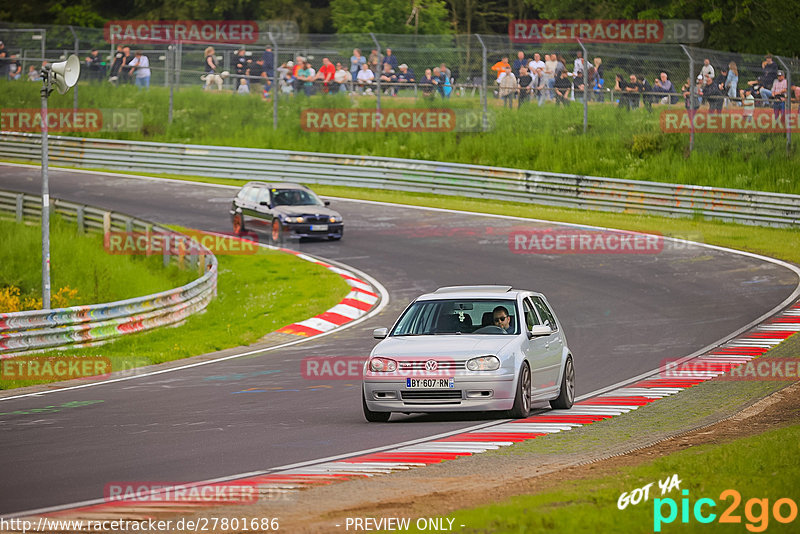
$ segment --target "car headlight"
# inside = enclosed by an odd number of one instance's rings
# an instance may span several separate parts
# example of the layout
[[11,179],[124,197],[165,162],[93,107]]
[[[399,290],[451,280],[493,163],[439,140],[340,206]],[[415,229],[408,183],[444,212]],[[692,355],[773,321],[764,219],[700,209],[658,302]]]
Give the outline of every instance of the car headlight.
[[373,372],[393,372],[397,370],[397,362],[391,359],[378,357],[376,357],[370,360],[369,369]]
[[299,217],[285,217],[284,220],[287,223],[303,223],[305,219],[301,216],[297,216]]
[[500,360],[495,356],[491,355],[489,356],[484,356],[471,359],[466,363],[467,369],[471,371],[490,371],[497,370],[500,366]]
[[329,217],[329,222],[332,223],[337,223],[342,221],[342,217],[336,216],[333,216]]

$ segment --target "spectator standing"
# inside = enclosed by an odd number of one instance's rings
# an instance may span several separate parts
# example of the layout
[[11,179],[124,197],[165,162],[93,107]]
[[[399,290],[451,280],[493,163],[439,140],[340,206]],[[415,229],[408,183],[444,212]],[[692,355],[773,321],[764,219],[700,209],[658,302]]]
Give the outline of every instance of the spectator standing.
[[362,65],[366,63],[366,59],[361,53],[360,49],[356,48],[353,50],[353,54],[350,59],[350,72],[353,79],[357,77]]
[[5,77],[8,71],[7,67],[8,59],[8,51],[4,45],[3,41],[0,41],[0,78]]
[[604,102],[604,93],[605,89],[604,82],[605,75],[604,74],[604,68],[602,64],[602,59],[599,57],[595,57],[593,62],[595,70],[595,75],[592,87],[595,99],[600,102]]
[[447,67],[445,63],[441,63],[439,67],[441,73],[446,77],[448,81],[452,82],[454,78],[453,77],[451,70]]
[[384,65],[388,64],[392,70],[396,72],[399,66],[399,63],[397,58],[393,53],[391,48],[387,48],[386,53],[383,60]]
[[109,76],[109,80],[112,84],[116,84],[119,79],[120,73],[123,63],[125,55],[123,51],[122,45],[117,45],[116,50],[113,57],[113,62],[110,71]]
[[524,52],[520,50],[517,54],[517,58],[514,61],[512,67],[512,71],[516,76],[520,76],[520,71],[522,67],[527,67],[528,63],[525,57]]
[[293,75],[294,67],[294,62],[288,61],[280,66],[277,70],[279,74],[279,89],[282,93],[291,95],[294,91],[295,79]]
[[521,108],[524,103],[528,102],[534,85],[533,77],[529,73],[527,67],[522,66],[520,69],[520,75],[518,81],[519,90],[518,99],[518,109]]
[[638,76],[637,79],[640,89],[642,93],[642,100],[645,108],[648,112],[652,112],[652,104],[658,100],[658,96],[653,94],[653,86],[649,82],[644,76]]
[[738,96],[738,83],[739,77],[737,64],[733,61],[731,61],[728,66],[728,72],[724,86],[729,102],[733,101]]
[[766,103],[772,97],[771,88],[777,76],[778,69],[776,64],[773,61],[773,57],[768,54],[762,64],[762,73],[758,80],[753,80],[747,82],[752,87],[755,92],[758,88],[761,99]]
[[298,70],[297,78],[301,82],[303,91],[306,96],[311,96],[314,92],[314,82],[316,75],[316,73],[309,61],[304,61],[303,68]]
[[777,78],[773,83],[771,90],[773,101],[774,118],[775,117],[785,121],[785,101],[788,89],[787,84],[787,80],[785,79],[784,72],[779,70],[777,73]]
[[702,91],[703,100],[708,103],[710,113],[716,114],[721,112],[724,101],[724,94],[720,86],[719,81],[711,78],[711,76],[705,75],[704,84]]
[[123,50],[123,61],[121,69],[121,80],[125,83],[133,83],[133,67],[130,66],[130,63],[134,60],[134,56],[130,52],[130,47],[124,45]]
[[204,74],[202,78],[204,81],[204,90],[209,90],[212,84],[216,82],[217,66],[215,55],[215,49],[209,45],[204,51],[204,61],[203,59]]
[[508,107],[509,109],[513,109],[513,102],[518,90],[518,86],[516,78],[512,72],[510,66],[506,67],[499,80],[499,96],[504,102],[504,107]]
[[545,84],[548,90],[547,95],[548,99],[553,100],[554,98],[555,73],[558,66],[558,60],[556,54],[545,54],[545,63],[544,78]]
[[[237,52],[235,66],[235,72],[237,76],[235,83],[235,88],[237,92],[243,79],[250,75],[250,67],[252,62],[247,57],[245,48],[240,48]],[[249,84],[247,92],[249,93]]]
[[129,65],[130,66],[135,77],[135,85],[140,89],[149,89],[151,73],[149,61],[148,57],[140,50],[137,50],[134,58]]
[[755,106],[755,99],[752,93],[752,88],[749,86],[741,92],[743,112],[745,119],[745,123],[752,123],[754,114]]
[[704,58],[703,66],[701,69],[701,73],[704,77],[709,76],[713,79],[715,76],[715,71],[708,58]]
[[576,58],[573,63],[573,72],[576,79],[580,76],[582,76],[583,71],[587,68],[585,59],[583,57],[583,51],[577,51]]
[[372,70],[373,74],[377,75],[382,69],[380,60],[380,56],[377,51],[378,50],[373,48],[368,59],[368,67]]
[[85,62],[88,72],[88,78],[90,82],[100,82],[104,76],[104,65],[97,49],[92,49],[89,56],[87,57]]

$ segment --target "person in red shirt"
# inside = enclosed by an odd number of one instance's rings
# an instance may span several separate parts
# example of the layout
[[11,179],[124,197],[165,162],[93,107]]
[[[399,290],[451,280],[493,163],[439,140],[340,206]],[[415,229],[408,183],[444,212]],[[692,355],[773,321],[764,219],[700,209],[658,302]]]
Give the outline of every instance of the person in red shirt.
[[316,75],[316,80],[322,81],[323,89],[323,93],[327,93],[329,90],[329,85],[333,80],[336,70],[334,65],[330,62],[329,58],[325,57],[322,61],[322,65]]

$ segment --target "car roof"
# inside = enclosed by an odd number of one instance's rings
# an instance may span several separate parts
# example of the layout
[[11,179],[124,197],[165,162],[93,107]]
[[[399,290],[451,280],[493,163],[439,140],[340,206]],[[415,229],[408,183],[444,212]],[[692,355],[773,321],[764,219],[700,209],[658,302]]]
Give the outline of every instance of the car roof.
[[511,286],[505,285],[472,285],[470,286],[448,286],[439,288],[434,292],[421,295],[417,300],[439,300],[464,298],[511,299],[515,299],[522,294],[539,294],[534,291],[515,289]]
[[254,186],[258,186],[270,188],[283,189],[288,189],[309,190],[309,188],[303,184],[284,182],[275,183],[271,183],[259,181],[251,181],[246,184],[242,187]]

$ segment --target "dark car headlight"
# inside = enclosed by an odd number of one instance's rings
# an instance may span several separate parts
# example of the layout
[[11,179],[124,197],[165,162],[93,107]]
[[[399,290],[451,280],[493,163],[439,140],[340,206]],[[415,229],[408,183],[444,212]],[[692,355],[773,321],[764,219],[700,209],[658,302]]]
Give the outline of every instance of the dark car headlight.
[[332,223],[337,223],[342,222],[342,217],[340,216],[330,216],[329,218],[329,222]]
[[282,219],[286,223],[303,223],[304,221],[304,217],[300,216],[293,217],[291,216],[287,216]]

